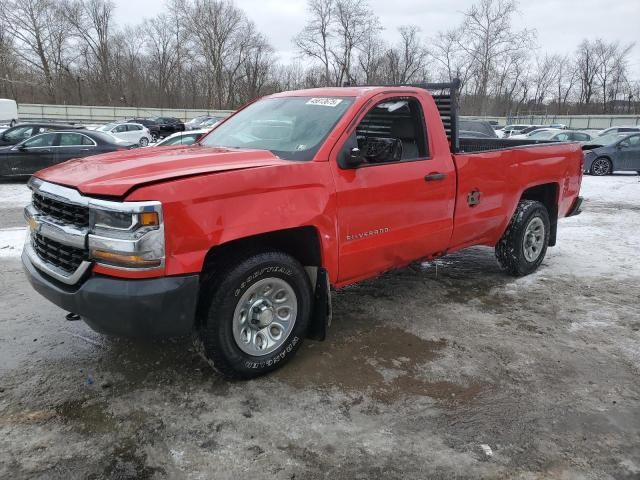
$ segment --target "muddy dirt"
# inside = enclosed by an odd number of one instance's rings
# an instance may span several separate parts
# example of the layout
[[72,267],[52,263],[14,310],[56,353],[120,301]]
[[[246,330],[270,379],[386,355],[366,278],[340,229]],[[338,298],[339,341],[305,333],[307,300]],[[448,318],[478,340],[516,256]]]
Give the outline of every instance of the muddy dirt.
[[306,342],[292,363],[268,377],[246,382],[230,382],[212,373],[193,351],[187,338],[145,342],[104,338],[79,322],[65,322],[64,313],[41,298],[27,285],[17,256],[0,257],[0,479],[210,479],[264,478],[287,479],[448,479],[485,478],[640,479],[640,210],[640,196],[607,200],[603,195],[618,188],[632,188],[637,176],[600,179],[585,178],[586,213],[561,222],[558,242],[537,274],[517,280],[502,274],[490,248],[475,248],[429,264],[412,266],[334,293],[334,321],[326,342]]

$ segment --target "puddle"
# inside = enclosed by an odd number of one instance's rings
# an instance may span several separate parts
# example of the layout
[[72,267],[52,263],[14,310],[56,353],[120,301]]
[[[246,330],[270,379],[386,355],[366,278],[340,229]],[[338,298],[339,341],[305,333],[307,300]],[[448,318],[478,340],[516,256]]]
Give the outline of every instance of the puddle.
[[458,403],[472,400],[481,390],[481,385],[462,386],[447,382],[429,382],[419,377],[419,366],[438,357],[440,351],[447,346],[447,340],[427,341],[400,329],[373,324],[370,328],[362,327],[352,334],[329,340],[321,344],[311,344],[298,353],[295,360],[281,370],[274,373],[273,377],[297,388],[313,388],[325,390],[336,387],[350,393],[366,393],[376,400],[389,404],[409,396],[426,396],[439,400]]
[[106,412],[106,404],[100,402],[77,400],[70,400],[62,403],[55,408],[56,413],[58,418],[75,429],[85,433],[104,433],[114,431],[116,427],[115,422],[112,416]]

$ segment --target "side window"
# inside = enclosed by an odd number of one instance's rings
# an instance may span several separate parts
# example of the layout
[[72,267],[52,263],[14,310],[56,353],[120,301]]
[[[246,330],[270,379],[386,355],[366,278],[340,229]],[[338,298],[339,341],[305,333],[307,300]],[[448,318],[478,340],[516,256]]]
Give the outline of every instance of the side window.
[[94,142],[88,137],[84,135],[82,135],[82,145],[88,146],[86,145],[93,146],[94,144]]
[[373,107],[356,127],[356,134],[357,144],[366,163],[372,164],[415,160],[428,157],[428,151],[421,107],[417,99],[409,97],[384,100]]
[[113,132],[118,133],[122,133],[127,131],[127,126],[125,125],[118,125],[113,131]]
[[556,140],[561,141],[567,141],[569,137],[570,136],[566,133],[564,133],[556,135]]
[[629,144],[633,147],[637,147],[640,146],[640,135],[635,135],[637,136],[630,137],[628,140]]
[[75,133],[61,133],[59,143],[60,146],[77,146],[82,144],[82,135]]
[[574,133],[574,139],[578,141],[587,141],[591,138],[587,135],[582,133]]
[[55,133],[51,133],[47,134],[44,134],[36,136],[26,141],[23,145],[28,148],[47,147],[52,146],[54,141]]
[[132,124],[131,124],[127,126],[128,131],[137,131],[142,130],[141,126]]

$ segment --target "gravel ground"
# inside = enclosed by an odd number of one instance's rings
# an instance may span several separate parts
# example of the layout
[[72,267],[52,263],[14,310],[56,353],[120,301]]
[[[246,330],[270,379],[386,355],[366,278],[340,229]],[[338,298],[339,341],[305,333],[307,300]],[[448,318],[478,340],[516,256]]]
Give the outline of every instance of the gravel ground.
[[335,293],[334,320],[327,342],[307,342],[292,362],[271,376],[247,382],[230,382],[214,375],[192,350],[187,339],[146,342],[110,339],[94,333],[81,322],[65,322],[64,313],[31,291],[22,273],[18,257],[24,236],[20,223],[20,206],[29,199],[23,183],[0,184],[0,340],[0,478],[71,479],[257,478],[294,479],[446,479],[485,478],[640,479],[640,182],[638,176],[618,175],[605,178],[586,177],[582,188],[587,201],[582,215],[561,221],[558,242],[536,274],[520,279],[507,278],[498,268],[491,249],[474,248],[433,263],[397,271]]

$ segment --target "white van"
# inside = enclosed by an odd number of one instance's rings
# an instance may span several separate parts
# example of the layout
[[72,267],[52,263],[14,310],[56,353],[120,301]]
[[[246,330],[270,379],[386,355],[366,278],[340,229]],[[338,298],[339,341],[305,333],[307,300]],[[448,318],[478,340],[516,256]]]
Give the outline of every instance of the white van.
[[12,127],[18,122],[18,115],[17,104],[15,100],[7,99],[0,99],[0,125],[7,124]]

